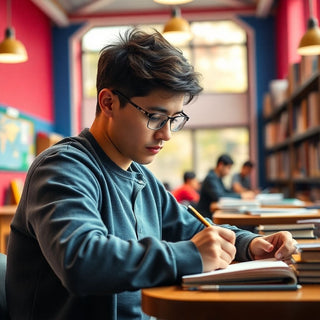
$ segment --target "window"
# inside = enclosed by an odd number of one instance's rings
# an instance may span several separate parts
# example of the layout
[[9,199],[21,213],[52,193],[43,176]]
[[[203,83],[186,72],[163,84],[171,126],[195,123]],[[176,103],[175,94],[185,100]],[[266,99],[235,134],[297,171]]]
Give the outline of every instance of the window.
[[[172,140],[165,143],[163,150],[159,153],[153,162],[147,166],[161,181],[169,183],[170,187],[174,188],[180,185],[184,181],[182,179],[184,171],[191,170],[195,171],[200,180],[204,179],[209,169],[214,168],[218,157],[223,153],[227,153],[233,158],[234,162],[232,169],[232,173],[240,171],[241,166],[249,157],[249,130],[245,127],[231,127],[229,128],[203,129],[190,130],[186,129],[173,134]],[[231,184],[231,173],[224,181],[227,185]]]
[[[179,47],[194,66],[196,71],[200,72],[203,76],[203,82],[204,92],[210,92],[219,93],[223,92],[234,93],[246,92],[248,87],[247,74],[247,41],[245,31],[234,22],[229,20],[224,21],[216,21],[190,22],[192,32],[194,36],[192,40],[185,46]],[[99,52],[105,45],[112,42],[117,38],[119,33],[125,32],[131,26],[110,26],[106,27],[97,27],[92,29],[85,34],[82,41],[83,59],[83,84],[85,97],[95,97],[95,93],[96,68]],[[160,31],[162,30],[162,25],[153,25],[140,26],[143,30],[149,31],[153,28]]]

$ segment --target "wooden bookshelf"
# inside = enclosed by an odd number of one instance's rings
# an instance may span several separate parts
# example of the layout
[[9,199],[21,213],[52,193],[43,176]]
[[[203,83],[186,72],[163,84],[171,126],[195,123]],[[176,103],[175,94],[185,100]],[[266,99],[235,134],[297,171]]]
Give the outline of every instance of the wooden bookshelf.
[[[265,118],[265,151],[266,175],[269,186],[273,186],[279,191],[284,192],[287,197],[296,197],[299,195],[306,200],[320,200],[320,199],[314,199],[314,194],[320,194],[320,84],[319,57],[314,57],[312,60],[309,56],[301,61],[299,70],[300,76],[300,80],[295,79],[292,84],[289,76],[288,92],[288,96],[281,105],[272,107],[266,106],[269,113],[264,112]],[[297,69],[299,65],[295,64],[291,69]]]

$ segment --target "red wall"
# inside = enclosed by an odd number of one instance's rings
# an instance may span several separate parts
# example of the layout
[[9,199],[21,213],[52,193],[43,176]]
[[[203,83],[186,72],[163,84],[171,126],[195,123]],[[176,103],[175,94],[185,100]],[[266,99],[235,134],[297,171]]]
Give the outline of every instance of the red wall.
[[[307,29],[307,22],[310,15],[309,4],[309,0],[282,0],[278,2],[276,18],[277,42],[277,75],[279,79],[285,78],[288,74],[288,68],[290,64],[298,62],[301,60],[301,56],[296,52],[300,41]],[[319,20],[320,10],[319,0],[312,0],[315,18]]]
[[[46,122],[53,123],[53,91],[52,93],[53,84],[51,26],[49,19],[29,0],[11,0],[12,6],[12,24],[15,28],[16,38],[24,44],[28,53],[29,59],[27,62],[16,64],[6,64],[0,63],[0,105],[4,107],[8,105],[17,109],[24,114],[40,119]],[[3,205],[5,190],[8,186],[11,179],[18,177],[24,178],[25,173],[0,171],[0,205]],[[4,33],[6,26],[6,5],[7,1],[0,1],[0,41],[4,40]]]

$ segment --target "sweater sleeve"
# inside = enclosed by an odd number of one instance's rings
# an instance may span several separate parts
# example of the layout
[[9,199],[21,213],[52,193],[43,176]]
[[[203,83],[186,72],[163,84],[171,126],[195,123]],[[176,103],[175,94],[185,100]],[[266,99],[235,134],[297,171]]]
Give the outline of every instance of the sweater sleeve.
[[[194,245],[186,236],[190,229],[176,234],[175,241],[167,241],[156,235],[158,231],[149,229],[151,236],[139,237],[135,238],[131,236],[127,238],[117,234],[114,220],[118,219],[123,228],[130,227],[126,221],[122,223],[116,215],[121,211],[121,202],[109,207],[110,212],[101,211],[103,201],[111,204],[117,200],[114,195],[103,194],[100,187],[105,181],[82,154],[63,152],[58,152],[58,154],[51,154],[35,162],[27,178],[23,198],[18,210],[18,215],[14,225],[17,229],[22,230],[20,222],[24,224],[25,229],[22,233],[29,233],[39,244],[43,256],[63,285],[71,292],[78,295],[113,293],[135,290],[145,287],[174,284],[178,282],[183,274],[200,272],[202,268],[201,257]],[[159,226],[148,224],[161,232],[161,222]],[[115,183],[109,189],[118,187]],[[177,223],[179,229],[183,224]],[[128,219],[132,219],[128,213]],[[135,227],[133,222],[131,229]]]

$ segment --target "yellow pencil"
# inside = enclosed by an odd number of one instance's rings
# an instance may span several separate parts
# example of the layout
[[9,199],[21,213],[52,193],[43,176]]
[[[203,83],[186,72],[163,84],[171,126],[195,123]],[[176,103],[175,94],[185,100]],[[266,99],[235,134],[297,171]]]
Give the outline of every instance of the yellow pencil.
[[197,210],[190,205],[189,204],[187,208],[190,213],[194,215],[194,217],[195,217],[207,227],[213,226],[197,211]]

